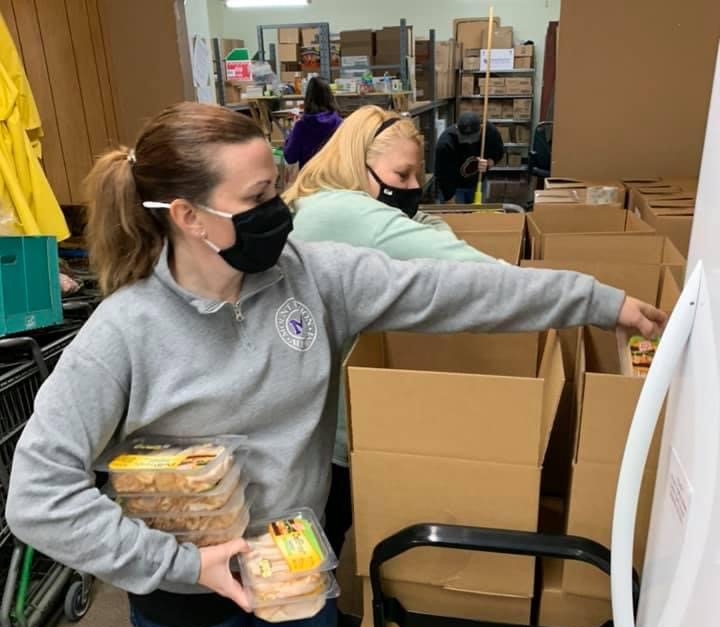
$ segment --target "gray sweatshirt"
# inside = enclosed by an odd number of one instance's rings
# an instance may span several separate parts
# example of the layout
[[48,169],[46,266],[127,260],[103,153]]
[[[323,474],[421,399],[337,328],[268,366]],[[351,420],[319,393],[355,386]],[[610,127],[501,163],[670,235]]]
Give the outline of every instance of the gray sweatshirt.
[[143,594],[159,588],[173,592],[207,592],[198,586],[199,549],[123,515],[119,507],[94,487],[92,464],[107,446],[132,434],[194,435],[247,434],[252,447],[246,470],[258,496],[251,514],[262,518],[301,505],[322,513],[327,496],[337,408],[338,353],[346,339],[369,330],[400,330],[446,333],[464,331],[528,331],[590,324],[613,328],[625,295],[582,274],[474,263],[431,261],[396,261],[379,252],[326,243],[289,242],[275,269],[245,277],[239,301],[234,306],[198,298],[180,288],[172,278],[164,251],[152,276],[107,298],[90,318],[38,394],[34,412],[16,449],[6,516],[14,535],[60,562],[92,574],[132,593]]

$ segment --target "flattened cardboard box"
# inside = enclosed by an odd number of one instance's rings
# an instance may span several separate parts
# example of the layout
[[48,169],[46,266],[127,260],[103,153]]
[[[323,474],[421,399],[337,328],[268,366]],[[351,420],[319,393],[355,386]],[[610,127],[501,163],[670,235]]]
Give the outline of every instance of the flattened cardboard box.
[[[352,457],[352,474],[358,574],[367,576],[371,553],[377,542],[407,526],[422,521],[534,530],[537,524],[541,466],[564,383],[562,356],[556,332],[542,336],[537,334],[487,335],[462,334],[439,336],[408,334],[365,335],[360,338],[346,361]],[[463,551],[420,549],[401,556],[385,567],[384,573],[392,580],[428,584],[475,592],[532,596],[534,573],[532,558],[486,555]]]
[[[486,595],[419,584],[383,581],[383,592],[385,596],[398,599],[406,610],[416,613],[452,618],[456,618],[487,622],[511,623],[524,625],[530,623],[531,598],[495,595]],[[373,627],[372,590],[369,577],[364,577],[363,582],[364,612],[362,627]]]
[[[454,38],[458,43],[462,44],[465,50],[482,48],[484,40],[484,35],[487,31],[489,26],[489,18],[461,18],[453,20],[453,26]],[[499,17],[494,17],[493,20],[496,28],[500,27],[501,21]]]
[[[586,205],[580,211],[575,207],[545,205],[534,210],[527,218],[528,232],[531,244],[531,258],[536,259],[545,259],[547,244],[559,238],[567,242],[573,242],[568,236],[611,234],[620,234],[631,239],[628,244],[636,245],[634,240],[654,233],[652,228],[629,212],[606,206]],[[595,256],[594,259],[608,259],[609,252],[602,252],[600,257]],[[604,239],[596,239],[598,248],[602,249],[605,244]]]
[[538,624],[556,627],[598,627],[612,618],[612,606],[608,600],[597,599],[570,594],[563,590],[562,585],[563,572],[565,564],[559,560],[543,559],[542,564],[542,586]]

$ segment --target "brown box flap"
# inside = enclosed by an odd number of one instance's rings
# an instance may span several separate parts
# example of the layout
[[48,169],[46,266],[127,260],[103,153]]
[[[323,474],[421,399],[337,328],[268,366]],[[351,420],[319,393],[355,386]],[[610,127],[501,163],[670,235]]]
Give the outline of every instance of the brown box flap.
[[546,260],[559,261],[563,260],[601,262],[610,259],[615,263],[651,263],[660,264],[662,259],[663,243],[663,237],[653,233],[621,233],[613,234],[607,233],[585,234],[560,233],[547,235],[543,238],[542,257]]
[[483,212],[461,213],[456,213],[432,212],[431,215],[440,217],[455,231],[505,232],[509,231],[514,232],[523,232],[525,227],[525,216],[521,214],[490,212],[481,211]]
[[478,250],[497,259],[501,259],[516,266],[519,262],[522,255],[524,237],[523,232],[486,232],[456,231],[456,236]]

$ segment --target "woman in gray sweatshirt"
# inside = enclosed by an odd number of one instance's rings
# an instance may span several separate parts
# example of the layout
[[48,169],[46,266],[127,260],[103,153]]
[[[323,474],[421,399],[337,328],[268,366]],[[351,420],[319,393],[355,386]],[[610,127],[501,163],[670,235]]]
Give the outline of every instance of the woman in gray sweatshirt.
[[[262,623],[243,610],[249,606],[242,585],[230,574],[229,560],[247,547],[242,539],[201,550],[122,514],[121,508],[94,488],[93,464],[107,446],[132,434],[195,435],[246,434],[252,447],[245,472],[258,489],[252,515],[262,519],[302,505],[322,513],[327,496],[337,408],[337,354],[347,339],[365,331],[403,330],[435,333],[525,331],[591,324],[603,327],[632,326],[651,336],[664,321],[663,313],[585,275],[476,263],[392,260],[383,253],[336,244],[311,244],[286,239],[293,226],[286,205],[276,196],[276,167],[261,130],[250,119],[220,107],[186,102],[167,109],[145,127],[133,150],[117,149],[101,157],[90,174],[88,239],[92,261],[106,298],[84,326],[38,394],[34,412],[16,449],[6,516],[14,535],[56,560],[100,578],[130,592],[131,616],[136,627],[236,627]],[[333,625],[335,612],[327,607],[314,618],[297,622],[310,626]]]

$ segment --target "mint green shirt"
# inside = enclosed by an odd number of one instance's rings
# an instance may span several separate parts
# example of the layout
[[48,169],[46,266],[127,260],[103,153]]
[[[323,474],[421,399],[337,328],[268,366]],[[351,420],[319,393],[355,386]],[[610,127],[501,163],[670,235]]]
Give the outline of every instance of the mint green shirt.
[[[419,211],[412,221],[404,213],[373,198],[364,192],[341,190],[319,192],[300,199],[293,204],[294,222],[293,236],[300,240],[338,242],[382,251],[392,258],[403,260],[420,258],[497,263],[497,259],[484,254],[456,237],[450,227],[441,219]],[[341,376],[338,403],[338,417],[333,462],[339,465],[348,466],[348,434],[345,404],[344,381]],[[343,356],[348,353],[353,344],[349,343],[343,350]]]

